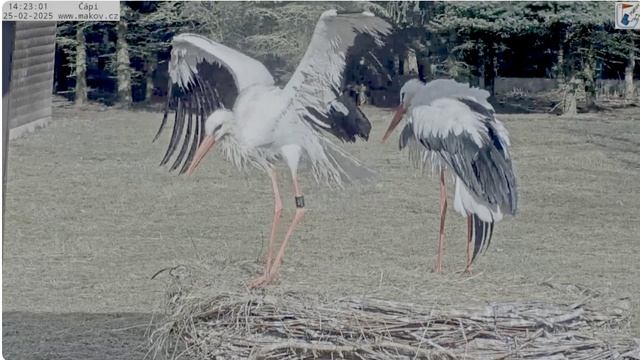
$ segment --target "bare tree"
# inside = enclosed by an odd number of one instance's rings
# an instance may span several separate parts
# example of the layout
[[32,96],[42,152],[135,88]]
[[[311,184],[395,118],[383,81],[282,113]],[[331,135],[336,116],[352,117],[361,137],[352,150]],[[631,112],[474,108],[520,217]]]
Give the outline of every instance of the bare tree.
[[80,106],[86,103],[88,96],[86,76],[87,65],[86,58],[86,52],[85,27],[78,25],[76,31],[76,47],[75,70],[75,76],[76,80],[75,87],[75,105]]
[[633,38],[630,41],[630,48],[628,52],[627,62],[625,68],[625,73],[624,77],[625,83],[625,100],[629,101],[633,101],[635,98],[635,89],[633,77],[635,68],[635,51],[636,51]]
[[587,109],[592,109],[596,108],[596,61],[593,49],[589,49],[586,54],[584,58],[583,69],[583,77],[585,96],[585,104]]
[[573,74],[569,81],[565,83],[565,85],[563,88],[563,94],[561,103],[562,105],[562,115],[567,116],[573,116],[577,114],[577,94],[581,84],[581,81]]
[[117,86],[118,100],[122,105],[126,107],[130,106],[132,102],[131,89],[131,70],[128,46],[128,43],[126,39],[127,29],[127,25],[126,21],[122,20],[117,24],[116,60],[117,78],[118,82]]

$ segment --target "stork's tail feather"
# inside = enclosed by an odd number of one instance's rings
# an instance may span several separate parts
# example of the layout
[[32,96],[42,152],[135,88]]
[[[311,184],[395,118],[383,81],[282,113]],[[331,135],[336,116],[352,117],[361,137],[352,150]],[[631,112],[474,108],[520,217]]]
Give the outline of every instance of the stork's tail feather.
[[494,226],[494,221],[489,221],[489,222],[481,220],[476,214],[472,215],[472,238],[474,242],[473,257],[472,255],[471,263],[473,263],[476,257],[479,253],[487,250],[490,244],[493,232]]
[[314,166],[314,175],[316,175],[316,179],[324,179],[329,180],[340,186],[351,184],[358,184],[369,183],[375,180],[377,176],[376,172],[362,164],[361,162],[341,148],[327,139],[321,137],[321,141],[325,151],[326,158],[318,164],[320,166]]

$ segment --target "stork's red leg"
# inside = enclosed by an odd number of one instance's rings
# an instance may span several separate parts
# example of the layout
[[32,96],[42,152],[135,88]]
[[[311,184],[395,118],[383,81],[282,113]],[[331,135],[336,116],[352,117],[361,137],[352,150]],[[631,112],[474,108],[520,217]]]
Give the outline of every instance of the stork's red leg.
[[440,227],[438,245],[435,273],[441,273],[444,271],[443,266],[444,242],[445,233],[444,235],[445,218],[447,207],[446,185],[445,183],[444,170],[441,170],[440,177]]
[[265,274],[269,273],[272,265],[273,259],[273,255],[275,248],[275,238],[277,230],[281,217],[283,207],[282,202],[280,197],[276,174],[274,170],[270,169],[268,172],[270,177],[272,181],[273,190],[274,194],[274,205],[275,205],[270,237],[269,242],[267,253],[266,265]]
[[294,174],[293,179],[293,183],[295,194],[296,209],[294,217],[289,227],[275,259],[269,275],[272,279],[276,277],[283,259],[286,246],[295,229],[303,217],[305,212],[304,205],[304,198],[299,186],[296,176]]
[[264,273],[251,281],[249,284],[250,287],[255,287],[260,286],[265,283],[271,270],[275,248],[275,239],[283,208],[276,176],[275,170],[269,168],[268,173],[272,181],[272,184],[274,196],[274,213],[268,247],[266,254],[265,267]]
[[302,219],[304,215],[304,199],[296,178],[294,175],[293,182],[296,199],[296,211],[293,219],[287,231],[284,239],[274,260],[270,264],[269,271],[255,279],[248,285],[253,288],[265,286],[272,282],[277,277],[287,244],[295,229],[298,224]]
[[468,229],[467,230],[467,241],[466,264],[466,268],[465,272],[469,274],[473,273],[472,272],[472,267],[471,263],[472,257],[472,217],[470,214],[467,218]]

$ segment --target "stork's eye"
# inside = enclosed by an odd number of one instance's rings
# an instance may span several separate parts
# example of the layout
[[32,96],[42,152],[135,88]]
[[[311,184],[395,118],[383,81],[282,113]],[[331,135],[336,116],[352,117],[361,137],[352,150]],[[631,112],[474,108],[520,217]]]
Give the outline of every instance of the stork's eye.
[[404,102],[404,97],[405,93],[401,93],[400,96],[401,103],[402,102]]
[[218,125],[214,128],[213,133],[215,134],[222,126],[222,124],[221,124],[219,125]]

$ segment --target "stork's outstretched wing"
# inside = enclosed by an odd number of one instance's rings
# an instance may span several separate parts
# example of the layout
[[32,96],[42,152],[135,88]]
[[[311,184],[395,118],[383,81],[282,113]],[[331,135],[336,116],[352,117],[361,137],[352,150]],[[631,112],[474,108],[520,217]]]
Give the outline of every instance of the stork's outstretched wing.
[[193,34],[181,34],[173,38],[169,73],[170,77],[169,92],[162,121],[154,140],[155,141],[164,129],[171,107],[175,107],[175,119],[170,141],[166,152],[160,164],[165,165],[178,149],[178,153],[170,169],[176,169],[182,165],[179,173],[184,173],[190,164],[196,149],[204,136],[204,122],[209,115],[219,108],[232,108],[239,92],[252,85],[273,85],[274,81],[270,73],[262,63],[239,52],[201,36]]
[[[333,10],[329,10],[322,14],[316,26],[311,41],[303,58],[292,77],[284,89],[293,95],[294,100],[292,105],[300,116],[315,126],[327,130],[343,140],[354,141],[356,134],[367,139],[370,128],[370,124],[367,118],[354,106],[345,99],[339,100],[343,96],[341,88],[347,53],[352,46],[358,34],[365,34],[373,36],[378,44],[381,44],[380,37],[389,33],[392,25],[368,12],[358,13],[340,14]],[[334,106],[336,100],[346,106],[342,108]],[[359,133],[357,129],[366,129],[365,133]],[[347,118],[335,112],[340,110]]]

